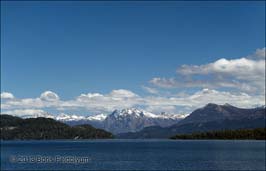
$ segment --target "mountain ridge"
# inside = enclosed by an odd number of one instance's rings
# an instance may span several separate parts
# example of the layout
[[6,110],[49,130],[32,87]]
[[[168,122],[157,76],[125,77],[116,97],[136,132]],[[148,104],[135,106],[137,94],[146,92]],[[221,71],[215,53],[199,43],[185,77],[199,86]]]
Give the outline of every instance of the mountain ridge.
[[168,138],[177,134],[183,134],[199,132],[228,129],[251,128],[265,127],[265,107],[261,107],[249,109],[238,108],[234,106],[226,104],[224,105],[219,105],[210,103],[205,106],[201,108],[195,110],[189,115],[185,118],[177,123],[165,128],[159,127],[147,127],[138,132],[132,133],[133,132],[118,134],[116,138]]

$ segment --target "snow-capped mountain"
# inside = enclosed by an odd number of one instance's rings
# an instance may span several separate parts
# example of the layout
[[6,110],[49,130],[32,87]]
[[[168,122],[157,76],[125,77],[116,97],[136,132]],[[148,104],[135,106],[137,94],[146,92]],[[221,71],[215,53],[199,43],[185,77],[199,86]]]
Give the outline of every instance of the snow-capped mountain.
[[115,134],[119,133],[130,132],[135,132],[149,126],[157,126],[166,127],[176,123],[180,120],[186,117],[186,115],[172,115],[164,113],[158,115],[146,111],[140,110],[133,108],[128,109],[116,110],[109,115],[101,114],[90,116],[83,116],[63,114],[58,115],[55,119],[62,122],[66,123],[70,125],[89,124],[97,128],[101,128],[109,131]]
[[93,120],[96,121],[102,121],[106,119],[107,115],[101,114],[97,114],[99,115],[95,115],[87,117],[87,119],[93,121]]
[[84,116],[72,115],[67,114],[63,113],[59,114],[57,117],[56,115],[54,119],[61,121],[64,121],[62,122],[67,121],[71,121],[82,120],[86,118]]
[[148,112],[132,108],[130,109],[116,110],[105,118],[103,127],[104,129],[116,134],[120,133],[129,132],[135,132],[140,130],[144,128],[144,127],[153,126],[157,126],[166,127],[174,124],[185,117],[185,115],[168,115],[163,113],[163,114],[158,115]]
[[94,127],[99,128],[103,128],[103,122],[107,116],[108,115],[100,114],[89,116],[85,116],[71,115],[62,113],[54,118],[55,119],[59,121],[63,122],[69,125],[73,125],[88,124],[92,125]]
[[57,120],[62,121],[76,121],[83,120],[98,121],[103,121],[107,116],[103,114],[94,115],[90,116],[85,116],[71,115],[63,113],[62,113],[54,118]]

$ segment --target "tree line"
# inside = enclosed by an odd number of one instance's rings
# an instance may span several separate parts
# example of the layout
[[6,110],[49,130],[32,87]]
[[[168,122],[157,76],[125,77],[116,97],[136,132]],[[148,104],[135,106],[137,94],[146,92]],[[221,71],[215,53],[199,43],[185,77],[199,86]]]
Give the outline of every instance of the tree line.
[[104,130],[95,128],[90,125],[85,124],[85,125],[70,126],[66,124],[59,122],[49,118],[35,118],[23,119],[18,117],[14,117],[9,115],[1,115],[1,140],[20,140],[37,139],[41,140],[50,139],[96,139],[109,138],[113,138],[112,134]]
[[171,139],[247,139],[262,140],[266,140],[266,128],[257,128],[255,129],[247,129],[229,130],[213,131],[197,133],[187,134],[180,134],[169,138]]

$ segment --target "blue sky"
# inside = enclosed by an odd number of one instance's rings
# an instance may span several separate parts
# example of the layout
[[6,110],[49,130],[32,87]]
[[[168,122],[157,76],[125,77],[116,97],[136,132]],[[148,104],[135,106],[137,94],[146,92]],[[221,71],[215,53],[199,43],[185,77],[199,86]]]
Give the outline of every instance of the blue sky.
[[[41,93],[49,90],[57,94],[61,99],[70,100],[77,97],[82,93],[94,93],[107,94],[115,90],[128,90],[142,97],[151,96],[147,89],[154,90],[153,96],[162,97],[185,92],[194,93],[204,88],[214,88],[212,87],[182,86],[165,86],[152,79],[159,78],[165,82],[172,78],[173,82],[177,80],[176,72],[181,65],[202,65],[214,62],[222,58],[231,59],[239,59],[255,53],[257,49],[265,48],[265,2],[154,2],[12,2],[1,2],[1,92],[10,92],[18,99],[39,97]],[[214,87],[217,90],[226,91],[228,87]],[[230,86],[229,92],[235,91]],[[204,73],[201,79],[206,80]],[[245,92],[249,94],[257,94],[253,92]]]

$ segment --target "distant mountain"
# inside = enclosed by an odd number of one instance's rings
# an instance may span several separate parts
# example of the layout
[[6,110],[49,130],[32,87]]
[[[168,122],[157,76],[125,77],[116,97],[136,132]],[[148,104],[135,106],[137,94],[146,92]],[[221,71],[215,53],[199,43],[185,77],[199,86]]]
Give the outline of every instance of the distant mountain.
[[235,120],[250,119],[254,119],[259,118],[263,116],[265,116],[265,108],[260,107],[251,109],[244,109],[235,107],[229,104],[222,105],[212,104],[214,103],[210,103],[205,106],[205,107],[198,109],[194,111],[187,117],[179,123],[179,125],[183,124],[192,123],[201,123],[214,121],[229,120]]
[[254,128],[265,127],[265,107],[261,107],[250,109],[246,109],[238,108],[228,104],[222,105],[213,104],[209,103],[205,107],[198,109],[193,112],[188,116],[176,124],[165,128],[159,127],[148,127],[138,132],[132,133],[125,133],[117,135],[118,138],[167,138],[171,136],[178,134],[185,134],[197,132],[211,131],[218,130],[231,129],[250,128]]
[[72,127],[68,125],[50,118],[43,118],[43,117],[23,119],[21,118],[8,115],[1,115],[1,133],[0,137],[4,140],[13,140],[20,139],[24,140],[33,139],[91,139],[108,138],[112,138],[113,136],[112,134],[106,131],[99,129],[97,129],[89,125],[78,125]]
[[103,127],[104,129],[116,134],[120,133],[129,132],[134,132],[139,131],[144,128],[146,127],[153,126],[157,126],[166,127],[172,125],[176,123],[182,119],[182,115],[168,115],[163,113],[159,115],[144,111],[132,108],[133,109],[130,109],[116,110],[105,118]]
[[175,115],[163,113],[159,114],[159,115],[144,111],[133,108],[129,108],[131,109],[114,110],[111,114],[107,115],[101,114],[90,116],[81,116],[75,115],[61,114],[54,118],[55,120],[60,121],[67,124],[72,126],[82,124],[89,124],[97,128],[104,129],[111,132],[115,134],[126,132],[135,132],[140,130],[146,127],[153,126],[157,126],[166,127],[177,123],[187,115]]
[[88,124],[93,126],[94,127],[99,128],[103,128],[103,122],[107,116],[103,114],[99,114],[91,116],[86,116],[70,115],[62,113],[62,114],[59,115],[53,118],[56,120],[65,123],[71,126],[79,125],[84,124]]

